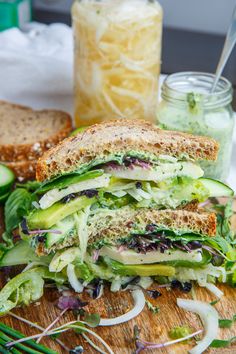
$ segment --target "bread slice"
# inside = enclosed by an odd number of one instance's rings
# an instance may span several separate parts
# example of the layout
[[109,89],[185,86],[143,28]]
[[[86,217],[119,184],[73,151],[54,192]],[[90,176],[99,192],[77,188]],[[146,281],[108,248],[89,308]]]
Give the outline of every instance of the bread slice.
[[37,160],[33,160],[31,161],[27,161],[7,162],[0,162],[1,164],[5,164],[8,167],[14,172],[16,177],[19,182],[23,182],[28,180],[32,180],[35,179],[36,170]]
[[112,210],[101,212],[92,216],[89,220],[89,225],[88,229],[89,237],[89,244],[91,244],[105,238],[114,241],[121,238],[129,236],[134,230],[145,230],[146,226],[152,224],[171,230],[177,230],[183,232],[194,232],[202,235],[215,236],[216,232],[216,217],[214,213],[200,212],[193,212],[185,210],[159,210],[142,208],[144,209],[133,209],[129,207],[124,207],[117,210]]
[[161,130],[154,125],[148,122],[140,120],[120,120],[118,121],[112,121],[94,125],[88,128],[83,132],[64,140],[60,144],[46,152],[39,160],[37,165],[36,178],[41,181],[49,179],[64,172],[70,172],[82,165],[90,162],[96,158],[106,156],[117,153],[127,153],[131,151],[137,151],[157,155],[170,155],[178,158],[182,158],[198,160],[216,160],[218,151],[218,144],[215,140],[206,137],[189,135],[184,133]]
[[0,161],[10,161],[14,162],[18,161],[35,160],[39,158],[45,151],[54,146],[60,141],[69,135],[69,134],[72,129],[72,124],[70,115],[64,112],[55,110],[46,110],[36,111],[24,106],[18,105],[3,101],[0,101]]
[[[192,232],[205,236],[216,236],[216,215],[213,213],[209,213],[201,211],[194,212],[185,210],[161,210],[142,208],[144,209],[134,209],[128,206],[115,210],[109,210],[105,209],[88,218],[88,244],[91,245],[105,239],[115,243],[118,240],[129,236],[133,233],[145,231],[147,225],[155,224],[159,228],[170,230],[175,230],[184,233]],[[36,254],[41,255],[62,249],[72,246],[79,246],[79,236],[67,238],[62,242],[54,246],[50,249],[46,249],[43,243],[39,243],[36,249]]]

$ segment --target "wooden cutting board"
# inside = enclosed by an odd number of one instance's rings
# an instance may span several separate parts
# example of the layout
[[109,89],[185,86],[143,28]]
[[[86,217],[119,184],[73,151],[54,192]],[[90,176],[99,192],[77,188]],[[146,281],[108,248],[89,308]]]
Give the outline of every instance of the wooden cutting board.
[[[102,337],[111,347],[115,354],[132,354],[135,348],[133,337],[133,328],[136,324],[141,330],[140,337],[144,340],[159,343],[168,341],[168,331],[175,326],[187,325],[196,330],[201,329],[202,325],[198,317],[194,314],[178,308],[176,304],[176,298],[191,298],[191,294],[185,294],[179,291],[168,291],[165,289],[161,289],[162,296],[155,300],[149,299],[154,305],[158,305],[160,309],[159,314],[153,314],[146,307],[139,316],[125,324],[109,327],[103,327],[95,328],[94,331]],[[58,315],[60,312],[56,305],[57,301],[57,295],[55,291],[51,289],[46,289],[44,297],[38,303],[22,308],[15,309],[14,313],[19,315],[46,328]],[[92,300],[87,308],[90,313],[98,313],[103,317],[114,317],[124,313],[132,307],[132,298],[129,292],[112,293],[107,288],[103,297],[97,300]],[[215,306],[221,318],[232,318],[236,311],[236,290],[224,285],[218,286],[225,294],[223,298]],[[68,347],[73,348],[77,345],[82,345],[84,348],[84,352],[89,354],[96,353],[94,349],[90,347],[82,337],[71,332],[64,333],[59,337]],[[187,353],[190,348],[194,346],[194,340],[186,344],[177,344],[166,348],[144,351],[144,353],[182,354]],[[38,329],[34,329],[9,316],[4,316],[1,321],[20,331],[26,335],[32,335],[38,333]],[[209,302],[216,299],[205,289],[195,286],[197,299]],[[211,354],[216,353],[220,354],[223,353],[231,354],[236,353],[236,344],[228,348],[212,349],[206,351]],[[218,338],[229,338],[236,335],[236,325],[230,329],[220,329]],[[45,339],[41,342],[60,353],[66,353],[63,349],[52,340]],[[75,319],[73,313],[67,312],[63,317],[59,323],[62,324]],[[0,279],[2,286],[5,281],[5,277],[2,272]],[[236,229],[236,213],[233,222]],[[2,222],[2,216],[0,216],[0,222]]]

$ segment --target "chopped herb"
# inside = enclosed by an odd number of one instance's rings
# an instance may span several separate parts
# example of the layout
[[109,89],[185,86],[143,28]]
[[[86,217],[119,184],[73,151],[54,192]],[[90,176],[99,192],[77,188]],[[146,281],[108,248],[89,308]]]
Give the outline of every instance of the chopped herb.
[[168,334],[171,339],[175,339],[182,338],[187,336],[193,332],[191,328],[185,325],[186,326],[177,326],[171,329],[168,333]]
[[222,328],[231,328],[231,327],[234,323],[235,321],[236,323],[236,315],[234,315],[232,319],[220,319],[219,322],[219,327]]
[[84,323],[85,321],[87,325],[94,328],[98,326],[100,322],[100,318],[99,314],[95,314],[96,313],[92,314],[86,314],[84,318]]
[[211,302],[210,301],[210,305],[214,306],[216,304],[220,301],[220,299],[216,299],[218,300],[215,300]]
[[210,347],[219,348],[224,348],[229,346],[234,342],[236,341],[236,336],[233,337],[227,340],[223,340],[217,339],[213,340],[211,344],[210,343]]
[[187,100],[189,107],[189,109],[191,112],[196,114],[197,112],[197,105],[200,101],[200,95],[198,94],[196,94],[192,92],[191,92],[187,94]]
[[152,303],[147,300],[146,299],[146,304],[149,310],[155,314],[159,313],[160,309],[158,306],[154,306]]

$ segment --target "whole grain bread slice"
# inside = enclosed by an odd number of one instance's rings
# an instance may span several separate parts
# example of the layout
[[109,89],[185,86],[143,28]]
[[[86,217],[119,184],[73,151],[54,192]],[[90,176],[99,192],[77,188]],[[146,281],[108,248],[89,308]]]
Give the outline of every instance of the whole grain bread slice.
[[10,161],[14,162],[18,161],[35,160],[39,158],[45,151],[54,146],[60,141],[69,135],[72,129],[72,124],[70,115],[64,112],[55,110],[45,110],[37,111],[27,107],[3,101],[0,101],[0,161]]
[[37,160],[32,160],[28,161],[24,161],[8,162],[0,162],[2,164],[4,164],[11,169],[14,173],[16,177],[19,182],[23,182],[28,180],[32,180],[35,179],[36,170]]
[[[204,212],[200,210],[195,212],[184,210],[160,210],[143,208],[141,209],[134,209],[128,206],[115,210],[109,210],[105,209],[89,217],[88,222],[88,244],[92,245],[102,240],[108,240],[115,244],[117,240],[128,237],[133,233],[141,232],[146,230],[147,225],[155,225],[159,228],[170,230],[176,230],[182,233],[196,233],[205,236],[216,236],[216,215],[213,213]],[[46,249],[43,243],[38,244],[36,251],[39,255],[47,253],[72,246],[79,246],[79,236],[66,238],[63,242],[58,244],[50,249]]]
[[65,172],[70,172],[76,169],[82,165],[91,162],[94,158],[102,157],[117,153],[127,153],[131,151],[137,151],[157,155],[170,155],[179,158],[183,158],[197,160],[216,160],[218,151],[218,143],[214,140],[210,138],[199,136],[195,136],[174,131],[165,131],[148,122],[140,120],[120,120],[118,121],[112,121],[94,125],[88,128],[83,132],[64,140],[60,144],[46,152],[38,161],[36,174],[38,181],[47,180]]
[[120,209],[107,212],[106,211],[96,214],[90,218],[88,222],[89,244],[91,244],[105,238],[111,239],[113,242],[114,240],[128,236],[133,230],[142,230],[144,231],[147,225],[154,224],[158,226],[172,230],[177,230],[183,232],[194,232],[202,235],[215,236],[216,232],[216,217],[214,213],[202,212],[194,212],[186,210],[160,210],[143,208],[141,209],[133,209],[129,207],[124,207]]

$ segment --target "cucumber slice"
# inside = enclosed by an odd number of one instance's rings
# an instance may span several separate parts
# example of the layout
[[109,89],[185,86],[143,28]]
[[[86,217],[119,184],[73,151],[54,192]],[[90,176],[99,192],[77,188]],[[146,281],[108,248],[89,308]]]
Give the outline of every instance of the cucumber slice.
[[75,222],[73,217],[70,216],[64,219],[53,227],[53,228],[58,230],[61,231],[61,234],[47,233],[46,238],[45,247],[48,249],[57,243],[64,240],[73,230]]
[[0,196],[2,196],[6,194],[10,189],[14,182],[15,178],[15,176],[13,172],[9,168],[4,165],[0,164]]
[[234,191],[230,187],[223,183],[219,181],[208,178],[200,178],[201,183],[207,188],[210,194],[210,197],[230,197],[234,196]]
[[0,261],[0,267],[11,266],[27,264],[27,263],[40,260],[40,258],[36,256],[33,249],[31,248],[27,242],[23,241],[19,241],[14,247],[9,250],[5,252]]

